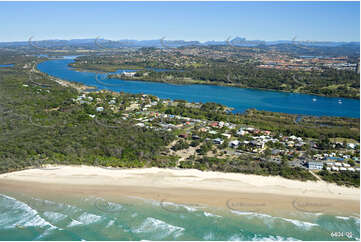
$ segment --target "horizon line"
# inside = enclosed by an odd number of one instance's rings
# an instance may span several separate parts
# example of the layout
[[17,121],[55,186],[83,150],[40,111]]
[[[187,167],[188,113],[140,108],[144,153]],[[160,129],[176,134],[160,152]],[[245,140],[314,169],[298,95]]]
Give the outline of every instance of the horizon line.
[[202,40],[204,41],[199,40],[171,39],[166,39],[165,37],[153,39],[130,39],[126,38],[122,39],[115,39],[99,38],[100,36],[94,37],[90,37],[68,38],[56,38],[48,39],[32,40],[33,36],[30,36],[29,39],[23,40],[4,41],[0,41],[0,43],[7,43],[26,42],[33,41],[31,42],[50,41],[60,41],[83,40],[95,40],[97,39],[102,40],[115,41],[113,42],[126,40],[129,41],[152,41],[156,40],[169,41],[176,41],[195,42],[204,43],[213,41],[216,42],[224,42],[231,41],[238,38],[243,38],[244,40],[242,41],[252,41],[275,42],[279,41],[300,42],[304,42],[309,43],[316,42],[320,43],[325,42],[329,42],[340,43],[344,42],[349,43],[356,42],[360,43],[360,40],[345,40],[341,41],[331,40],[302,40],[286,39],[268,40],[264,40],[256,39],[257,40],[246,39],[245,37],[235,36],[233,39],[232,36],[227,37],[229,38],[218,40],[213,39],[209,40]]

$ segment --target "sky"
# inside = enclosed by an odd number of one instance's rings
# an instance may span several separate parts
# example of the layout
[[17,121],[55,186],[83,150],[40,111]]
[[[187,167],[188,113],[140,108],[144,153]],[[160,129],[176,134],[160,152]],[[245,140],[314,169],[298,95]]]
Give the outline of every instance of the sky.
[[113,40],[128,39],[147,40],[164,38],[168,40],[193,40],[204,41],[215,40],[219,41],[238,36],[251,40],[270,40],[329,41],[360,41],[360,2],[355,2],[0,2],[0,41],[24,41],[33,36],[33,40],[94,38],[99,37]]

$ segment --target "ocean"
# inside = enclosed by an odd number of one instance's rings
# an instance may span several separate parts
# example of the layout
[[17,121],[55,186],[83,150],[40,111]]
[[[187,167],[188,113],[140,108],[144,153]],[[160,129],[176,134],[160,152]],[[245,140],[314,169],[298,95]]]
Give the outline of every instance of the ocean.
[[250,212],[227,209],[221,209],[189,204],[185,205],[166,202],[161,202],[132,197],[127,197],[121,202],[108,201],[100,196],[77,195],[67,199],[60,193],[58,198],[49,200],[18,192],[9,194],[0,194],[0,240],[72,240],[76,241],[97,240],[122,240],[126,241],[133,240],[170,240],[187,241],[194,240],[229,241],[288,240],[360,240],[360,222],[359,215],[345,217],[328,215],[321,213],[298,212],[292,214],[293,218],[273,216],[255,211]]

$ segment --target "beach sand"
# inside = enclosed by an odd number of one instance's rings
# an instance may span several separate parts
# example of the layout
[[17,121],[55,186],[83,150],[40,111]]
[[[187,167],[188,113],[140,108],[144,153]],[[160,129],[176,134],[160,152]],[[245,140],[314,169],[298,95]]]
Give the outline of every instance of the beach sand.
[[18,192],[48,196],[64,196],[68,195],[97,196],[105,198],[111,201],[117,201],[129,197],[135,197],[160,201],[165,204],[169,202],[184,204],[190,206],[207,206],[245,212],[249,211],[277,215],[289,215],[295,212],[301,212],[322,213],[338,215],[360,215],[360,189],[343,187],[323,182],[304,182],[272,176],[261,176],[232,173],[206,172],[190,169],[173,169],[153,168],[131,169],[120,169],[85,166],[52,166],[45,168],[24,170],[0,175],[0,193]]

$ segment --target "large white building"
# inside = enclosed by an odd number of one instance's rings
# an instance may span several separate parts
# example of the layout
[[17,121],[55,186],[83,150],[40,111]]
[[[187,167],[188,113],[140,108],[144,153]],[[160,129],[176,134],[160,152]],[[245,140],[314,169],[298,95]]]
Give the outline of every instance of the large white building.
[[323,168],[323,164],[324,163],[320,162],[311,161],[307,163],[307,165],[308,169],[313,170],[319,170]]

